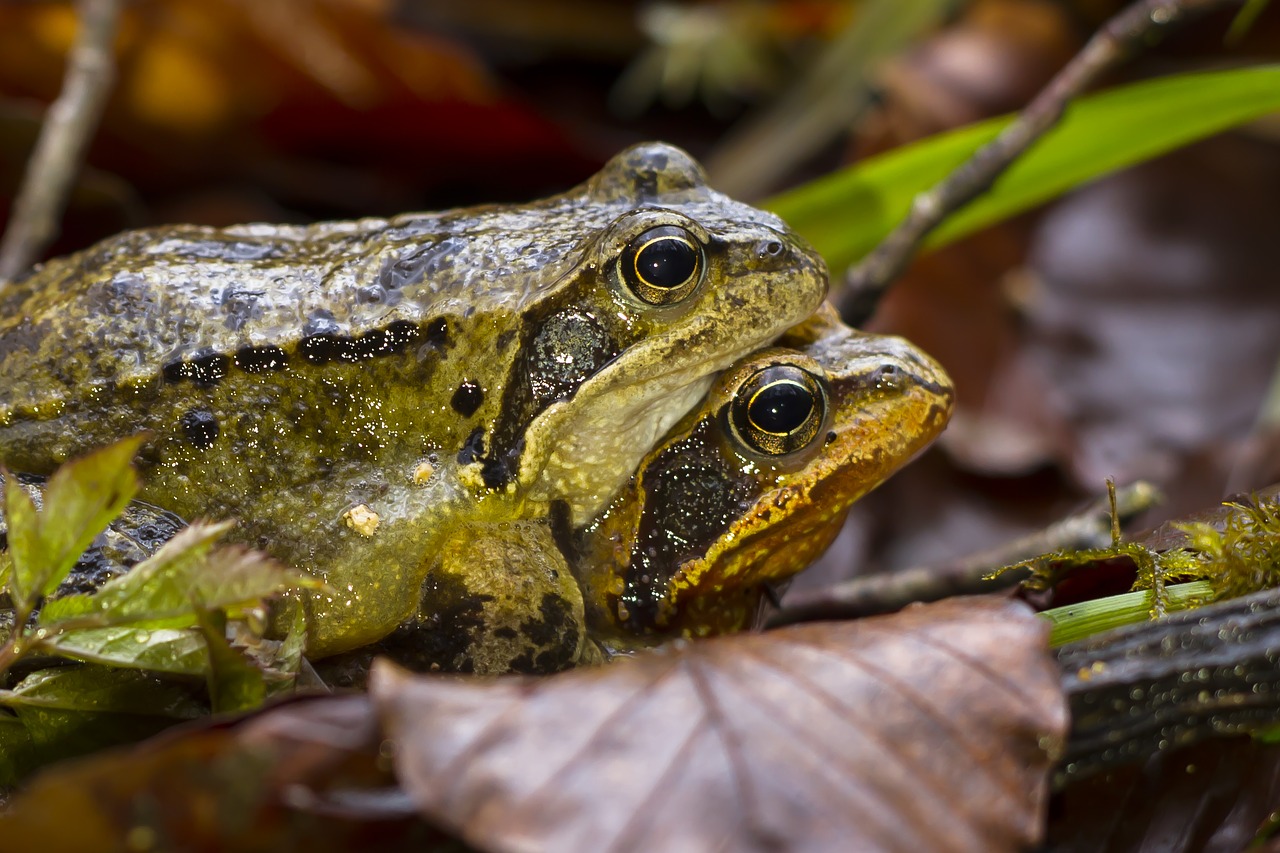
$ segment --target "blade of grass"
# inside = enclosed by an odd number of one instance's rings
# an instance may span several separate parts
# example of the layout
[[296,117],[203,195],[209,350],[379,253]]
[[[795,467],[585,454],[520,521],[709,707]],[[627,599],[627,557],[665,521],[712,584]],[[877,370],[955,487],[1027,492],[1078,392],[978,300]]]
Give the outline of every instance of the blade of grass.
[[[1069,108],[1062,122],[1001,177],[989,192],[950,218],[928,239],[927,246],[939,247],[1052,198],[1100,176],[1140,162],[1280,109],[1280,64],[1179,75],[1124,86],[1082,99]],[[908,212],[913,196],[937,183],[1012,120],[1005,116],[953,131],[897,149],[769,199],[763,206],[782,216],[822,253],[833,270],[840,270],[867,253]]]
[[[1082,639],[1107,630],[1148,620],[1153,600],[1153,590],[1139,590],[1043,611],[1039,615],[1051,623],[1050,646],[1055,647]],[[1212,600],[1213,588],[1204,580],[1167,586],[1169,613],[1185,609],[1199,601]]]

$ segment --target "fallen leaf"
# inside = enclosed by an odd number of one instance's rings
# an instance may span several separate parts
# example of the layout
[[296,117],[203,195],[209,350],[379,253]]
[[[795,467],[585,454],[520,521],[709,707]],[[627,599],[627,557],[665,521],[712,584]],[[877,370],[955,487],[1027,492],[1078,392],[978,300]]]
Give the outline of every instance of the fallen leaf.
[[6,850],[79,851],[120,850],[306,850],[310,853],[367,849],[384,851],[435,849],[444,839],[417,817],[411,803],[397,790],[378,749],[381,739],[369,701],[364,696],[310,697],[288,703],[233,723],[208,722],[176,730],[134,747],[101,752],[88,759],[66,762],[41,773],[0,813],[0,847]]
[[604,668],[582,669],[543,679],[511,678],[490,682],[410,675],[387,663],[374,665],[371,695],[395,744],[397,776],[427,817],[486,850],[629,850],[778,849],[1023,850],[1040,838],[1050,768],[1068,724],[1056,669],[1044,653],[1044,627],[1019,603],[996,598],[957,599],[856,622],[803,625],[765,634],[741,635],[681,644]]

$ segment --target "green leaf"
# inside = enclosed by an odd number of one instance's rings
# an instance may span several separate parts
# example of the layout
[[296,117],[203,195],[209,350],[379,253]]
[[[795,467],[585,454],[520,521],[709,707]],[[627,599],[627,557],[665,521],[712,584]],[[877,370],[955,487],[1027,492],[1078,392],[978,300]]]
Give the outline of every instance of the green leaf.
[[[1247,68],[1172,76],[1122,87],[1078,100],[1068,110],[1062,122],[1011,167],[987,193],[945,221],[927,243],[936,248],[1043,202],[1099,176],[1145,160],[1280,109],[1280,64]],[[881,155],[773,198],[763,205],[782,216],[823,254],[833,270],[841,270],[867,253],[906,215],[914,195],[936,184],[1011,121],[1006,117],[955,130]]]
[[53,628],[72,620],[93,617],[98,627],[145,623],[149,627],[181,627],[195,624],[192,597],[193,578],[202,571],[214,542],[233,526],[232,522],[212,523],[196,521],[182,530],[150,557],[102,586],[94,594],[68,596],[47,603],[40,616],[40,625]]
[[28,676],[13,690],[0,692],[0,704],[15,708],[38,708],[101,713],[122,713],[183,719],[193,719],[203,714],[203,708],[193,697],[189,689],[137,671],[127,671],[95,666],[62,666],[38,671]]
[[262,600],[280,591],[321,585],[320,581],[297,569],[286,568],[263,554],[236,545],[210,551],[215,540],[231,527],[230,523],[193,522],[153,555],[125,574],[108,582],[92,595],[69,596],[48,603],[41,615],[40,624],[50,629],[90,621],[93,627],[129,625],[150,628],[177,628],[197,625],[196,608],[224,610],[230,618],[239,618],[249,608],[258,606]]
[[67,576],[80,556],[112,519],[118,515],[137,492],[140,483],[130,463],[146,436],[139,434],[71,461],[61,467],[49,480],[45,490],[43,509],[37,514],[30,498],[12,476],[5,477],[6,513],[9,527],[10,549],[13,564],[11,590],[20,609],[29,608],[38,597],[52,593]]
[[8,555],[10,564],[9,590],[15,605],[20,609],[28,611],[36,596],[30,590],[40,582],[37,573],[42,560],[38,514],[32,499],[11,473],[4,472],[5,514],[7,526]]
[[155,714],[97,712],[80,710],[67,710],[39,705],[24,705],[17,708],[17,714],[30,737],[37,769],[64,759],[81,756],[113,746],[143,740],[184,719]]
[[265,598],[286,590],[313,589],[325,589],[324,582],[299,569],[284,566],[263,553],[233,545],[217,549],[211,554],[207,566],[195,579],[195,595],[202,607],[221,609],[231,618],[243,615],[246,609],[256,606]]
[[0,787],[15,787],[34,767],[36,763],[31,736],[23,722],[18,717],[4,712],[0,717]]
[[207,644],[210,665],[207,681],[213,712],[224,713],[255,709],[262,705],[266,697],[266,687],[263,672],[229,644],[226,637],[226,618],[221,612],[202,610],[200,614],[200,630]]
[[134,626],[115,626],[71,631],[45,641],[44,648],[62,657],[84,662],[203,678],[208,672],[207,646],[200,632],[191,628],[145,628]]

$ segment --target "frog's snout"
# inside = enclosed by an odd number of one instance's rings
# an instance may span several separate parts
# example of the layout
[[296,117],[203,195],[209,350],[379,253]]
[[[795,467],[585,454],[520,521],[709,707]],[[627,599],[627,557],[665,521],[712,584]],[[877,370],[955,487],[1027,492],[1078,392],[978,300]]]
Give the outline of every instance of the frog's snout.
[[933,395],[945,399],[948,411],[954,398],[954,387],[951,379],[941,365],[932,358],[917,350],[910,349],[903,353],[905,366],[911,375],[910,382]]

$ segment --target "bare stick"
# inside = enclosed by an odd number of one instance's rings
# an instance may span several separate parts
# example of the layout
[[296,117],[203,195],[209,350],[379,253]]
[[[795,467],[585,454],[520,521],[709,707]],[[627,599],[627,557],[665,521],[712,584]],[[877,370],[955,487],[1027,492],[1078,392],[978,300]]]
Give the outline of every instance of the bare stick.
[[50,106],[14,205],[8,227],[0,243],[0,284],[10,280],[30,266],[54,238],[63,207],[81,163],[90,137],[96,128],[114,80],[115,69],[112,49],[120,12],[120,0],[81,0],[78,4],[80,24],[77,40],[70,53],[61,93]]
[[[916,601],[933,601],[955,595],[990,592],[1011,586],[1025,577],[1025,572],[1010,571],[993,581],[984,577],[995,568],[1016,563],[1039,555],[1067,549],[1075,550],[1106,547],[1112,540],[1111,502],[1109,497],[1095,502],[1081,512],[1057,521],[1044,529],[991,550],[972,555],[952,563],[861,577],[804,595],[786,598],[783,609],[769,620],[769,628],[799,622],[839,618],[854,618],[894,611]],[[1130,518],[1158,503],[1160,493],[1151,485],[1141,481],[1116,490],[1116,519]]]
[[890,283],[904,270],[922,241],[941,221],[985,191],[1020,156],[1059,121],[1067,105],[1102,74],[1121,63],[1134,48],[1151,42],[1174,26],[1201,14],[1243,4],[1246,0],[1139,0],[1108,21],[1047,85],[1007,128],[935,187],[916,196],[907,217],[871,253],[848,272],[840,302],[841,313],[852,325],[860,325],[870,315]]

